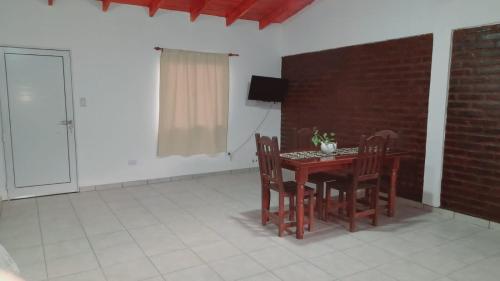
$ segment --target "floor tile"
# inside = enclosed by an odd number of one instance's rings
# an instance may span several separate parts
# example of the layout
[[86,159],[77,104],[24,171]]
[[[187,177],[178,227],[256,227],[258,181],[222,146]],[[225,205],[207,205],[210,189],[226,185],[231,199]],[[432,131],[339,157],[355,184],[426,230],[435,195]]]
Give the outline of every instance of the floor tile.
[[255,235],[256,236],[250,235],[238,235],[236,236],[232,236],[225,238],[230,242],[242,251],[247,253],[259,250],[268,248],[277,245],[270,237]]
[[95,251],[100,250],[124,244],[134,243],[133,239],[127,231],[122,230],[122,231],[100,234],[89,236],[89,240]]
[[424,244],[428,247],[435,247],[446,243],[450,241],[450,240],[441,236],[421,230],[416,230],[418,231],[412,231],[397,235],[399,237],[405,240],[415,242],[417,243]]
[[245,255],[238,256],[232,257],[226,259],[217,261],[209,264],[223,279],[227,281],[231,281],[241,279],[262,273],[266,271],[264,267],[261,266],[254,261],[249,257]]
[[455,255],[442,251],[438,249],[432,249],[434,250],[420,252],[408,257],[408,260],[431,270],[437,273],[445,275],[456,271],[468,265],[467,264],[457,259]]
[[432,281],[444,276],[442,276],[433,272],[417,264],[407,261],[398,261],[383,265],[378,268],[381,272],[394,278],[400,281],[423,281],[421,280]]
[[302,259],[289,250],[283,247],[279,246],[276,246],[268,248],[249,253],[248,255],[250,256],[260,264],[269,269],[274,269],[302,261]]
[[67,275],[62,277],[50,279],[50,281],[106,281],[106,280],[103,274],[100,269],[96,269],[94,270],[88,271],[70,275]]
[[28,265],[40,263],[44,263],[45,261],[44,254],[42,246],[33,246],[35,247],[23,248],[19,248],[11,250],[8,251],[10,255],[14,260],[18,266],[24,265]]
[[42,237],[39,229],[28,232],[24,232],[17,234],[13,236],[4,237],[0,237],[0,243],[5,247],[9,249],[20,248],[27,248],[42,245]]
[[208,244],[221,241],[223,240],[222,237],[215,232],[207,228],[203,228],[201,229],[186,233],[178,234],[179,238],[187,245],[191,247],[194,247]]
[[434,234],[450,240],[456,239],[463,238],[476,233],[483,231],[487,231],[487,229],[476,225],[458,221],[454,220],[450,220],[443,223],[434,224],[424,230]]
[[455,241],[469,249],[472,254],[481,255],[485,257],[488,257],[500,254],[500,231],[487,230],[489,231],[483,231],[472,235],[462,239]]
[[[369,270],[360,272],[340,279],[340,281],[397,281],[397,280],[375,269],[371,270]],[[425,280],[420,280],[423,281]]]
[[348,231],[342,230],[337,230],[332,233],[325,239],[324,240],[327,245],[334,249],[339,250],[344,250],[366,243],[351,235],[350,236]]
[[136,260],[140,258],[145,258],[145,255],[141,248],[135,243],[128,243],[126,244],[122,244],[102,249],[96,249],[95,253],[99,262],[101,266],[105,267],[120,263],[128,262],[129,261]]
[[142,280],[140,281],[165,281],[165,280],[162,276],[158,276],[156,277],[150,278]]
[[303,258],[310,258],[326,254],[335,250],[327,244],[322,240],[306,239],[301,240],[297,240],[294,236],[290,236],[283,239],[276,240],[276,243],[284,247],[292,252],[296,255]]
[[92,235],[116,232],[124,229],[120,222],[117,219],[113,218],[109,218],[103,219],[97,218],[94,220],[88,221],[83,223],[84,230],[86,231],[87,235],[91,236]]
[[475,264],[470,265],[462,269],[457,271],[449,276],[452,279],[458,281],[480,280],[483,281],[495,281],[499,280],[500,272],[500,256],[496,256],[484,260],[479,262]]
[[96,259],[93,253],[88,252],[70,256],[64,257],[56,259],[48,260],[46,261],[47,265],[48,277],[51,278],[67,275],[83,272],[98,268],[98,264]]
[[334,252],[328,254],[310,259],[312,263],[324,271],[332,275],[333,277],[338,278],[344,277],[361,271],[369,269],[370,267],[362,262],[345,254],[341,252]]
[[43,242],[46,244],[52,244],[66,241],[73,240],[85,237],[85,233],[83,229],[80,225],[71,224],[65,225],[65,224],[54,226],[50,226],[42,224],[41,226],[43,238]]
[[210,262],[229,257],[238,255],[242,252],[231,244],[225,241],[221,241],[205,245],[194,247],[192,249],[198,256],[206,262]]
[[28,281],[44,281],[48,278],[47,277],[46,267],[44,262],[40,262],[32,264],[20,265],[19,264],[20,273],[21,271],[21,276]]
[[373,267],[388,263],[398,258],[397,256],[390,252],[380,248],[370,245],[365,244],[365,245],[358,246],[348,249],[343,252],[351,257],[361,261],[365,264]]
[[197,266],[182,270],[170,273],[164,275],[165,281],[221,281],[223,280],[216,272],[206,265]]
[[51,244],[47,244],[44,246],[45,250],[45,257],[48,259],[55,259],[74,255],[85,252],[91,252],[90,244],[87,239],[83,238],[84,239],[79,239],[67,241]]
[[186,248],[185,244],[167,228],[162,225],[156,225],[140,228],[130,230],[131,234],[135,240],[148,256],[151,256],[183,249]]
[[171,272],[180,270],[192,267],[203,264],[203,261],[195,254],[190,250],[180,250],[168,253],[152,256],[151,259],[154,264],[162,274],[166,274]]
[[423,242],[410,241],[399,237],[395,235],[389,235],[385,238],[383,238],[369,244],[376,247],[377,247],[395,255],[402,257],[404,257],[433,247]]
[[273,273],[281,279],[289,281],[299,281],[308,280],[323,281],[332,280],[331,276],[322,270],[308,262],[300,262],[298,263],[292,264],[285,267],[280,268],[273,270]]
[[128,229],[143,227],[158,224],[159,222],[151,213],[142,207],[138,207],[136,208],[130,208],[122,210],[116,211],[115,213],[117,217],[124,226]]
[[266,273],[261,273],[253,276],[241,279],[238,280],[242,281],[281,281],[281,279],[280,279],[271,273],[269,272],[264,272]]
[[103,271],[108,281],[140,281],[145,280],[156,277],[160,275],[159,273],[147,258],[142,258],[137,260],[132,261],[118,264],[108,267],[104,267]]

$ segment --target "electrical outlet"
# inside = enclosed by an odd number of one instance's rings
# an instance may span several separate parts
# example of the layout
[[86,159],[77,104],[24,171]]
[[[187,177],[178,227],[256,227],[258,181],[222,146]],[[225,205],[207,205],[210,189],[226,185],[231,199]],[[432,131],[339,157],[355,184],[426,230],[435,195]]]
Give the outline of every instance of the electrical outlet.
[[137,160],[133,159],[132,160],[128,160],[128,164],[129,166],[133,166],[137,165]]

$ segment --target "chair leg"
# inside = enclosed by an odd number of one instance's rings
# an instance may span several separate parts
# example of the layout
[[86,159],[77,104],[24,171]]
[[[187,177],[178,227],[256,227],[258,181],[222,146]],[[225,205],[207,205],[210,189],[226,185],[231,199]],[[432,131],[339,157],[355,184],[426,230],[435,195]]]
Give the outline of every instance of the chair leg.
[[295,215],[295,195],[290,194],[289,199],[289,219],[290,221],[294,221]]
[[387,214],[389,217],[393,217],[395,215],[395,211],[396,205],[395,207],[396,201],[396,191],[392,184],[393,183],[389,184],[389,188],[387,196]]
[[376,190],[372,190],[372,207],[374,210],[374,214],[372,220],[372,224],[375,226],[379,225],[378,224],[378,218],[379,210],[378,205],[379,195],[379,191],[380,189],[378,185],[375,189]]
[[326,188],[326,192],[324,201],[323,212],[323,220],[328,221],[329,217],[329,212],[331,200],[331,189],[327,184]]
[[261,213],[262,224],[265,225],[268,223],[269,219],[270,198],[270,189],[266,187],[262,187],[262,194],[261,198],[262,202],[262,211],[261,209],[262,215]]
[[349,228],[350,232],[355,232],[356,230],[356,223],[355,219],[356,215],[356,196],[357,192],[354,190],[352,190],[348,192],[349,200],[349,207],[348,205],[349,213]]
[[309,232],[313,231],[314,225],[314,216],[315,202],[315,198],[314,194],[310,194],[309,197],[308,201],[309,205],[308,224],[308,230]]
[[284,193],[280,192],[279,195],[279,207],[278,211],[279,221],[279,236],[282,237],[285,229],[285,221],[284,200],[285,198]]
[[316,205],[318,216],[319,219],[323,219],[325,206],[324,204],[324,200],[323,196],[324,196],[325,183],[323,182],[318,182],[316,183],[317,189],[317,196]]
[[[339,207],[340,205],[341,207],[344,203],[345,198],[344,197],[344,193],[343,191],[339,191],[338,202],[339,200]],[[339,216],[340,214],[341,216],[344,212],[344,208],[340,207],[338,209]]]

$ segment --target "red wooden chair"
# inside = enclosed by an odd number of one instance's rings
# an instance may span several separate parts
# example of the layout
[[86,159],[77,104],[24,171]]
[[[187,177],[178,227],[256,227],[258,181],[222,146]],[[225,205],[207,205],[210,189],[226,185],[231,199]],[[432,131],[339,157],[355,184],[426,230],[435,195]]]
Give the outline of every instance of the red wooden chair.
[[[362,136],[358,150],[358,157],[353,161],[352,170],[352,175],[342,178],[338,177],[336,181],[327,183],[327,195],[329,196],[331,189],[335,189],[339,191],[339,200],[342,207],[346,207],[349,221],[349,230],[353,233],[356,229],[356,219],[364,217],[368,217],[372,219],[372,225],[378,225],[378,204],[382,170],[386,148],[387,139],[380,136],[372,136],[368,138]],[[358,191],[368,190],[369,197],[367,204],[359,204],[365,209],[358,209]],[[329,214],[331,212],[330,205],[327,205],[326,213]]]
[[[262,187],[262,224],[265,225],[270,221],[278,225],[279,231],[279,237],[283,236],[284,231],[290,232],[288,228],[296,225],[296,221],[293,221],[295,210],[295,203],[297,186],[294,181],[283,182],[280,154],[277,137],[272,138],[255,134]],[[315,193],[313,188],[305,186],[304,195],[304,204],[306,208],[308,230],[312,232],[314,221],[314,215]],[[278,212],[270,212],[270,202],[271,190],[278,193],[279,199]],[[288,197],[290,203],[289,212],[285,211],[285,198]],[[287,213],[289,221],[285,221]]]
[[[386,195],[380,195],[379,199],[388,203],[385,206],[388,216],[390,217],[394,216],[396,205],[396,190],[392,188],[391,182],[392,174],[392,170],[388,167],[384,167],[382,172],[380,190]],[[387,151],[393,151],[397,150],[399,135],[395,132],[391,130],[380,130],[373,135],[380,136],[387,139]]]

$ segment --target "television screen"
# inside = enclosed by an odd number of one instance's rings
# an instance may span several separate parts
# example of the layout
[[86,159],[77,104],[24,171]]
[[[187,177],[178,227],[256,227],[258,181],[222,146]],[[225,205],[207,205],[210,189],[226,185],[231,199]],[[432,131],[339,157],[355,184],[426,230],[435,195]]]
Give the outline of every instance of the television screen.
[[287,93],[288,87],[288,82],[286,79],[267,77],[257,76],[253,75],[251,80],[250,89],[248,99],[251,100],[267,101],[274,102],[279,102],[283,101]]

